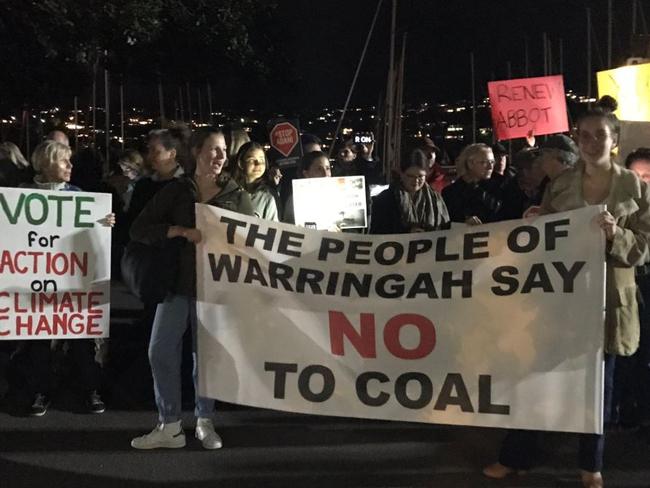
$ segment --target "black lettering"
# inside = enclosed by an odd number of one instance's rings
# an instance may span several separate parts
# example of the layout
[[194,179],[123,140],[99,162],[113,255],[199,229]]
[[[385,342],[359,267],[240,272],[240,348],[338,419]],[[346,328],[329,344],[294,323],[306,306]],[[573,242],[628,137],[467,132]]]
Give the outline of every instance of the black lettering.
[[479,403],[478,412],[482,413],[504,415],[509,415],[510,411],[510,405],[504,405],[492,404],[491,379],[491,375],[479,375]]
[[472,270],[466,270],[462,272],[462,278],[458,279],[453,277],[453,273],[450,271],[443,272],[442,279],[442,292],[441,294],[442,298],[452,298],[452,289],[455,287],[461,287],[462,292],[461,293],[462,298],[470,298],[472,295]]
[[[507,241],[508,248],[513,252],[518,253],[525,253],[530,252],[538,246],[540,239],[539,230],[533,226],[526,225],[524,226],[520,226],[513,229],[508,236]],[[527,235],[528,239],[526,243],[520,245],[518,241],[520,235]]]
[[[350,241],[346,258],[346,262],[350,264],[370,264],[370,250],[372,246],[373,242],[355,241]],[[362,258],[367,256],[366,260]]]
[[534,288],[540,288],[545,292],[553,292],[553,287],[545,267],[544,263],[536,263],[532,265],[527,278],[522,286],[521,293],[529,293]]
[[432,249],[433,244],[430,239],[423,240],[418,240],[410,241],[407,254],[407,263],[411,263],[415,262],[417,255],[425,253]]
[[[395,394],[396,398],[401,405],[407,408],[414,409],[418,409],[423,408],[429,404],[433,397],[433,386],[429,377],[423,373],[413,372],[401,374],[396,380],[395,385]],[[410,381],[417,381],[420,385],[420,392],[418,397],[414,399],[410,398],[407,393],[407,386]]]
[[563,262],[552,262],[553,265],[562,278],[563,280],[563,293],[572,293],[574,290],[574,282],[577,275],[586,263],[585,261],[577,261],[572,265],[571,269],[567,269]]
[[278,282],[282,283],[285,290],[289,291],[293,291],[293,290],[289,281],[293,274],[293,269],[291,266],[276,262],[270,261],[268,271],[269,276],[269,280],[271,288],[278,289]]
[[[456,405],[460,407],[461,411],[466,412],[474,412],[474,410],[467,390],[461,374],[455,373],[449,373],[446,377],[433,410],[446,410],[449,405]],[[455,388],[457,396],[452,395]]]
[[570,226],[570,219],[567,218],[565,219],[547,222],[545,225],[545,248],[547,251],[556,249],[556,240],[560,237],[567,237],[569,232],[565,229],[558,229],[559,226]]
[[518,280],[512,277],[518,275],[518,268],[511,266],[501,266],[494,269],[492,277],[495,282],[500,284],[507,285],[507,288],[503,288],[496,286],[490,287],[493,293],[498,296],[506,296],[514,294],[518,288]]
[[355,385],[358,398],[364,404],[368,406],[378,407],[387,403],[390,397],[388,393],[381,391],[375,398],[368,393],[368,382],[372,380],[376,380],[381,383],[385,383],[389,381],[389,379],[384,373],[378,372],[364,372],[358,376]]
[[298,272],[296,283],[296,291],[300,293],[305,293],[305,285],[309,285],[312,294],[322,295],[322,292],[320,282],[324,280],[325,275],[322,271],[305,268],[300,268]]
[[341,295],[345,297],[350,297],[352,289],[353,287],[358,297],[368,297],[370,293],[370,289],[372,281],[372,274],[365,274],[361,276],[361,281],[355,273],[345,273],[343,276],[343,280],[341,290]]
[[[281,231],[280,238],[278,244],[278,248],[277,252],[284,255],[296,257],[300,257],[301,255],[300,249],[305,236],[304,234],[288,231]],[[298,250],[292,250],[288,247],[294,247]],[[293,240],[293,238],[298,239],[300,240]]]
[[270,371],[274,373],[274,398],[280,399],[284,399],[285,397],[286,377],[287,373],[296,373],[298,369],[297,364],[293,363],[264,362],[264,371]]
[[[386,241],[388,242],[383,242],[378,245],[375,251],[375,259],[378,264],[387,265],[391,265],[395,264],[400,261],[403,256],[404,252],[404,248],[399,242],[393,241]],[[393,251],[392,257],[388,258],[385,255],[385,251],[388,249],[392,249]]]
[[[332,371],[327,367],[320,365],[308,365],[300,374],[298,380],[298,387],[301,395],[307,400],[316,403],[320,403],[329,399],[333,394],[335,386],[335,380]],[[311,390],[310,381],[313,375],[320,375],[323,379],[323,386],[321,392],[315,392]]]
[[329,253],[339,253],[343,251],[344,247],[344,242],[338,239],[324,237],[321,241],[321,243],[319,251],[318,260],[323,261],[327,260]]
[[[481,232],[477,232],[464,235],[463,248],[463,256],[465,260],[489,257],[489,251],[476,251],[480,248],[488,248],[488,243],[489,231],[483,231]],[[479,239],[486,239],[484,240],[477,240]]]
[[258,281],[261,286],[269,286],[263,274],[261,267],[256,259],[250,258],[249,257],[249,261],[246,275],[244,279],[244,283],[250,284],[254,281]]
[[450,261],[454,261],[459,260],[460,256],[459,254],[447,254],[446,249],[447,237],[439,237],[436,243],[436,261],[439,262]]
[[226,233],[227,237],[227,241],[230,245],[234,243],[234,238],[236,231],[237,227],[246,228],[247,224],[245,222],[224,216],[220,216],[220,222],[228,224],[227,225]]
[[407,298],[413,298],[421,294],[426,294],[429,298],[433,299],[438,297],[432,277],[429,273],[419,273],[415,279],[407,295]]
[[259,232],[260,226],[256,224],[251,224],[248,233],[245,244],[248,247],[255,247],[255,241],[259,239],[263,241],[263,249],[268,250],[272,250],[275,238],[277,231],[275,228],[269,228],[266,234]]
[[[405,287],[404,286],[404,276],[397,274],[388,274],[377,279],[375,290],[378,296],[382,298],[398,298],[403,296]],[[388,284],[389,281],[393,281],[397,283]]]
[[232,260],[233,256],[224,254],[220,255],[218,262],[215,262],[215,255],[212,253],[208,253],[208,259],[212,275],[213,281],[220,281],[223,273],[225,271],[229,283],[236,283],[239,279],[241,268],[241,256],[234,256],[234,264]]

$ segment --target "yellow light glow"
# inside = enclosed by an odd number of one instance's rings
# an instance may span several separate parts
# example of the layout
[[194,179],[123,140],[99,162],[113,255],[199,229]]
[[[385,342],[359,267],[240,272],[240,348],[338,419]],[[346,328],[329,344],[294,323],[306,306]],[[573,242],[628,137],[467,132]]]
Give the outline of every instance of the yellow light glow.
[[618,101],[618,108],[615,113],[619,119],[631,121],[650,121],[650,63],[626,66],[619,68],[598,72],[597,76],[599,96],[610,95]]

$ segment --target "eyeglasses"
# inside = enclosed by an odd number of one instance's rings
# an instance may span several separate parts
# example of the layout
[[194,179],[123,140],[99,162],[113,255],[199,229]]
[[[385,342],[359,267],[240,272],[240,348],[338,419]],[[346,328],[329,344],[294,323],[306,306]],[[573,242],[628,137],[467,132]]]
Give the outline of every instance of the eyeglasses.
[[473,160],[472,162],[483,165],[484,166],[492,166],[495,164],[495,160],[493,159],[491,160]]
[[412,175],[404,173],[404,177],[412,181],[424,181],[426,178],[426,174],[424,175]]

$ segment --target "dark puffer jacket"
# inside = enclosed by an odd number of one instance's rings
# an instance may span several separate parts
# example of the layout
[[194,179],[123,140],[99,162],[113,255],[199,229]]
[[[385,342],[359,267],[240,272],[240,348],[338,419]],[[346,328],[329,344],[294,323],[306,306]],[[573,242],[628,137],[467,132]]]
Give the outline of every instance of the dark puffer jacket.
[[[159,191],[145,207],[131,226],[130,237],[135,241],[150,245],[162,245],[169,241],[167,233],[171,225],[195,228],[195,216],[196,188],[193,180],[184,177],[174,180]],[[192,297],[196,297],[196,257],[195,244],[180,238],[176,238],[180,247],[178,276],[171,292]],[[233,179],[227,179],[223,184],[222,190],[210,200],[203,203],[252,216],[254,213],[249,195]]]

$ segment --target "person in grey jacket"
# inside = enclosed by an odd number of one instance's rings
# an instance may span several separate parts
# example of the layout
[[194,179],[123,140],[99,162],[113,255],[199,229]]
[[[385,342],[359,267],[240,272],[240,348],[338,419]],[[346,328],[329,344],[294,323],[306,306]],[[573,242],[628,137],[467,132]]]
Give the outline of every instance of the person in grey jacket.
[[[253,216],[253,209],[249,195],[232,179],[221,176],[227,154],[224,134],[218,129],[205,128],[198,131],[193,135],[191,144],[193,168],[187,168],[186,175],[193,175],[174,180],[157,193],[133,223],[130,233],[133,240],[150,245],[158,245],[173,240],[180,241],[178,276],[164,301],[157,306],[149,348],[149,356],[154,382],[155,397],[158,410],[158,425],[151,433],[132,439],[131,446],[137,449],[173,448],[185,447],[186,442],[180,419],[181,409],[181,371],[182,339],[189,320],[192,332],[194,365],[193,375],[195,389],[198,393],[196,346],[196,255],[195,246],[202,238],[200,231],[195,228],[195,203],[203,203]],[[206,449],[219,449],[222,445],[221,438],[215,431],[212,419],[214,400],[200,397],[197,392],[195,402],[195,413],[197,420],[195,435]]]
[[243,144],[237,154],[233,176],[237,183],[249,193],[252,201],[255,215],[262,219],[274,221],[279,221],[279,214],[274,194],[266,182],[265,174],[267,170],[268,166],[263,148],[259,143],[253,141]]

